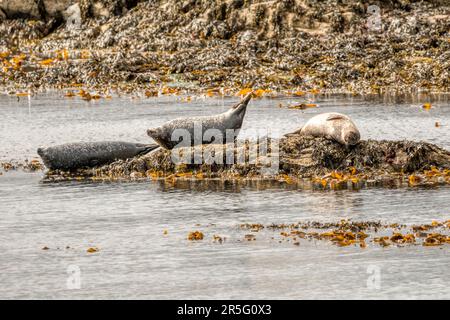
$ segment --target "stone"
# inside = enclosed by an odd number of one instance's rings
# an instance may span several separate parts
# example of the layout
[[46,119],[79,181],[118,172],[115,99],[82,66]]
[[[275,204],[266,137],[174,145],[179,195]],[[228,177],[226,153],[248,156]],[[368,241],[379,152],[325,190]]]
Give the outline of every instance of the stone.
[[6,17],[10,19],[19,18],[29,18],[40,19],[42,18],[42,14],[40,10],[38,5],[38,1],[32,0],[23,0],[19,1],[15,0],[0,0],[0,8],[6,16]]
[[76,2],[75,0],[43,0],[45,11],[47,16],[54,17],[60,17],[65,10],[70,6]]

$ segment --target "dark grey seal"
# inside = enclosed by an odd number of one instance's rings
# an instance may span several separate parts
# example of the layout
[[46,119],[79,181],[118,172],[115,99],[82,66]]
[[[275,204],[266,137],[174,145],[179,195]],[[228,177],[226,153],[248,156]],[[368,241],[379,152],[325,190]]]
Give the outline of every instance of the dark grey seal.
[[[236,138],[242,125],[248,103],[252,97],[252,93],[249,93],[237,104],[224,113],[217,115],[175,119],[168,122],[159,127],[148,129],[146,133],[165,149],[172,149],[176,146],[183,140],[184,146],[192,146],[200,144],[208,144],[213,142],[217,142],[214,135],[214,140],[204,132],[213,128],[216,133],[220,133],[222,139],[221,143],[226,143],[227,135],[227,130],[234,130],[232,139]],[[201,137],[194,137],[194,127],[201,125],[201,132],[195,131],[196,136],[201,133]],[[182,133],[183,129],[186,135],[180,138],[178,133]]]
[[120,159],[128,159],[136,156],[145,154],[159,147],[157,144],[143,144],[118,141],[104,141],[100,142],[69,143],[46,148],[38,148],[37,152],[43,160],[46,167],[52,170],[72,170],[80,168],[92,167],[110,163]]

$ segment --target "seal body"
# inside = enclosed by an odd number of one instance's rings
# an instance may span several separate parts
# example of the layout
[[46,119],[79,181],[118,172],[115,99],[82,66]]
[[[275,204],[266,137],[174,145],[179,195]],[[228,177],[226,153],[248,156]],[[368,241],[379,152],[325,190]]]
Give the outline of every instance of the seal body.
[[357,144],[360,139],[360,133],[353,121],[346,115],[338,113],[324,113],[313,117],[300,129],[299,133],[303,135],[307,135],[319,137],[324,137],[338,142],[344,145],[348,146]]
[[37,152],[42,159],[46,167],[53,170],[72,170],[80,168],[91,167],[110,163],[116,160],[132,158],[136,156],[145,154],[159,147],[157,144],[143,144],[118,141],[104,141],[100,142],[71,143],[45,148],[38,148]]
[[[192,146],[200,144],[219,143],[226,143],[231,131],[233,140],[236,138],[242,125],[248,103],[252,97],[250,92],[241,101],[226,112],[218,115],[175,119],[168,122],[159,127],[148,129],[147,134],[157,142],[162,147],[168,149],[172,149],[177,146],[183,147]],[[216,141],[217,136],[221,136],[222,141]],[[179,144],[182,140],[183,144]]]

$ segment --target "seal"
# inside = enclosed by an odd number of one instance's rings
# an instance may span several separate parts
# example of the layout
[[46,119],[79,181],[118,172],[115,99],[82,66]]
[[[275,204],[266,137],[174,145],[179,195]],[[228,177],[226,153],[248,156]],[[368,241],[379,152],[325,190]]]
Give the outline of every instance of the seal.
[[74,170],[80,168],[92,167],[110,163],[120,159],[125,160],[136,156],[145,154],[159,147],[157,144],[143,144],[118,141],[104,141],[100,142],[69,143],[46,148],[38,148],[37,152],[42,159],[46,167],[52,170]]
[[[212,129],[217,133],[221,135],[222,139],[221,143],[226,143],[228,130],[234,130],[232,139],[236,139],[243,121],[248,103],[252,97],[252,93],[249,93],[237,104],[224,113],[217,115],[175,119],[168,122],[159,127],[148,129],[147,134],[157,142],[161,146],[166,149],[172,149],[177,146],[181,146],[186,147],[201,144],[208,144],[213,142],[220,143],[216,141],[217,135],[213,137],[208,138],[210,132],[205,135],[206,131]],[[179,134],[185,134],[180,137]],[[184,143],[180,144],[181,140]],[[199,136],[201,132],[201,137]]]
[[313,117],[299,130],[294,133],[304,135],[308,135],[318,137],[324,137],[337,142],[346,146],[351,146],[357,144],[360,139],[360,133],[353,121],[346,115],[338,113],[323,113]]

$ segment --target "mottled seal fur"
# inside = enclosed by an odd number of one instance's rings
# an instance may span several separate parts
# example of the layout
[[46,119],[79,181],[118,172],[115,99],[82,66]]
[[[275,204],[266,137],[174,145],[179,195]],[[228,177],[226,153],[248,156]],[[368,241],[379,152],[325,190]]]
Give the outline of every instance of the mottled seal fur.
[[159,147],[157,144],[143,144],[118,141],[104,141],[100,142],[69,143],[46,148],[38,148],[37,152],[42,159],[46,167],[53,170],[72,170],[76,169],[96,166],[110,163],[116,160],[132,158],[136,156],[145,154]]
[[[176,145],[186,147],[201,144],[208,144],[213,142],[217,142],[225,143],[227,138],[227,130],[234,130],[232,139],[236,138],[242,125],[248,103],[253,95],[249,93],[237,104],[224,113],[217,115],[175,119],[168,122],[159,127],[148,129],[146,133],[165,149],[173,149]],[[223,141],[217,141],[207,137],[204,132],[213,128],[216,133],[220,133]],[[201,130],[195,130],[196,138],[194,135],[194,127],[199,128],[201,124]],[[183,130],[186,135],[182,137],[179,137]],[[183,145],[179,144],[182,140]],[[214,134],[211,130],[209,133]],[[201,137],[199,136],[201,132]]]
[[304,135],[308,135],[316,137],[323,137],[340,143],[346,146],[356,145],[360,139],[360,133],[353,121],[346,115],[338,113],[323,113],[313,117],[299,130],[295,132]]

